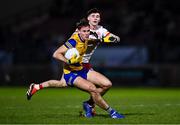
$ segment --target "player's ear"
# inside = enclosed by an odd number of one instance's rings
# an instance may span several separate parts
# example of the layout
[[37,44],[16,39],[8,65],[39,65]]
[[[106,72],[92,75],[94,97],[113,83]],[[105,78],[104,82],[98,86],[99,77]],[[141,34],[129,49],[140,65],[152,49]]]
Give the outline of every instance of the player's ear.
[[78,34],[81,32],[79,31],[81,30],[77,29]]
[[90,16],[88,16],[87,18],[88,22],[90,20]]

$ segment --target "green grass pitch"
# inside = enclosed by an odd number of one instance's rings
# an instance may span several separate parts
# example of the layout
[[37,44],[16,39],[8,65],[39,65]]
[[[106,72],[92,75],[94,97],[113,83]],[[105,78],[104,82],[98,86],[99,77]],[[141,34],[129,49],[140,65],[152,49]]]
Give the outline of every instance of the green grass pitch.
[[110,105],[121,113],[127,118],[123,119],[111,119],[106,112],[97,107],[97,115],[93,118],[89,119],[79,116],[79,113],[82,109],[82,102],[88,98],[88,94],[77,89],[73,88],[64,88],[66,89],[58,88],[54,88],[44,89],[35,94],[30,101],[26,101],[26,92],[27,88],[21,87],[0,87],[0,123],[3,124],[59,124],[180,124],[180,88],[131,88],[111,88],[108,92],[104,97]]

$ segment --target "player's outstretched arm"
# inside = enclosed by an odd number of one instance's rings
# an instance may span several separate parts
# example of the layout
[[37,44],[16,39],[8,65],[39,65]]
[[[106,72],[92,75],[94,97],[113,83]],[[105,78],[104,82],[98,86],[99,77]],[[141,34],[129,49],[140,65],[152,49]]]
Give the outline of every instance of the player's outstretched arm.
[[120,37],[111,33],[108,33],[107,35],[102,38],[102,42],[108,43],[111,42],[116,42],[114,43],[120,42]]

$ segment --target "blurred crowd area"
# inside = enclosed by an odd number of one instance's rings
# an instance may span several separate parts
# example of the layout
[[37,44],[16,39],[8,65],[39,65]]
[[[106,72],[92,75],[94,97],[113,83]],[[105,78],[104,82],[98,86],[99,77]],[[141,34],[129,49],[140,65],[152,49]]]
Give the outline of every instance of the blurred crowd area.
[[[178,0],[133,0],[53,0],[48,7],[45,5],[35,7],[27,10],[23,10],[12,16],[6,16],[6,18],[1,19],[0,30],[0,61],[1,65],[22,64],[39,64],[52,62],[52,54],[56,48],[63,44],[64,41],[68,39],[75,29],[75,25],[77,21],[86,15],[87,10],[95,7],[102,11],[102,20],[101,24],[111,32],[120,36],[121,38],[121,43],[117,44],[111,44],[116,47],[127,46],[137,46],[135,47],[143,46],[148,49],[148,63],[180,63],[180,25],[179,4]],[[102,47],[107,47],[106,45],[102,45]]]

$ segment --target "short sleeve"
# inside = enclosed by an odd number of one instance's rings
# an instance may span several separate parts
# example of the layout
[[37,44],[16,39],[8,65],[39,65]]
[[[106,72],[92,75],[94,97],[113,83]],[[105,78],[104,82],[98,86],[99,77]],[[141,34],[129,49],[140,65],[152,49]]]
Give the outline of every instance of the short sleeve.
[[68,48],[74,48],[76,45],[76,41],[73,39],[69,39],[68,41],[63,44]]

